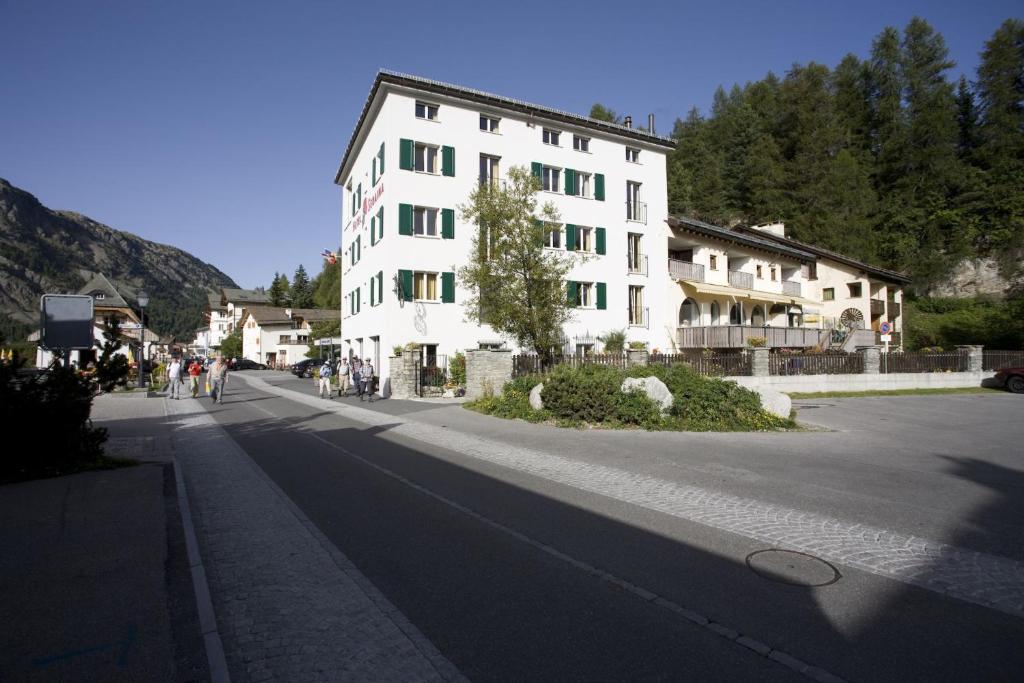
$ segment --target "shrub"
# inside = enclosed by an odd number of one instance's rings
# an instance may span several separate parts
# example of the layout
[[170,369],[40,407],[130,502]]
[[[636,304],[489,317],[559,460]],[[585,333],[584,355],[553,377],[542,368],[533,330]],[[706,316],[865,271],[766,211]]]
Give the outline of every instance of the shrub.
[[546,409],[557,418],[574,421],[601,423],[613,416],[616,396],[620,391],[622,372],[610,366],[587,364],[576,368],[565,366],[559,366],[546,377],[541,395]]
[[646,342],[638,341],[633,341],[628,344],[630,350],[639,351],[646,350],[647,346]]
[[760,348],[765,347],[767,343],[767,339],[763,336],[750,336],[747,341],[748,345],[755,348]]
[[452,357],[449,364],[450,382],[458,386],[466,386],[466,358],[464,353],[460,351],[455,353]]
[[392,355],[396,357],[397,357],[402,355],[403,347],[400,345],[396,345],[393,347],[393,351]]
[[623,329],[619,330],[613,330],[606,333],[602,336],[599,336],[598,339],[603,342],[605,353],[622,353],[625,347],[626,341],[626,331]]

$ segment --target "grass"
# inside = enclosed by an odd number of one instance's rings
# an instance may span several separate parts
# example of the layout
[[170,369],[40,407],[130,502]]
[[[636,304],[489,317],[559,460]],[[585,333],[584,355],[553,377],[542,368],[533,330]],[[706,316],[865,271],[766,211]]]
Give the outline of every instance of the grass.
[[979,394],[995,392],[1004,392],[1002,388],[979,387],[960,387],[956,388],[932,388],[885,390],[814,392],[810,393],[800,392],[785,392],[793,399],[844,398],[889,396],[920,395],[967,394]]

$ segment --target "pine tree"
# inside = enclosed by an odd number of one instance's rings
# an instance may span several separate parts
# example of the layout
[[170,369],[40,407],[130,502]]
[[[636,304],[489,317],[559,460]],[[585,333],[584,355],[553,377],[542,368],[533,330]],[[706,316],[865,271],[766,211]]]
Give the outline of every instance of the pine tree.
[[622,118],[613,110],[599,103],[595,103],[592,107],[589,114],[590,118],[611,123],[622,124]]
[[294,274],[291,286],[291,304],[293,308],[303,309],[308,308],[312,308],[314,304],[313,289],[304,266],[300,264]]
[[337,260],[334,264],[325,263],[323,270],[312,280],[314,304],[316,308],[329,309],[340,309],[341,295],[340,291],[341,271],[340,264]]
[[785,175],[782,155],[772,135],[764,134],[749,147],[744,161],[741,186],[742,208],[743,217],[746,222],[754,224],[771,222],[785,218]]
[[282,307],[287,305],[289,298],[287,277],[282,274],[275,272],[273,280],[268,292],[268,296],[270,300],[270,305],[274,307]]
[[978,145],[978,113],[974,95],[965,77],[961,76],[958,84],[956,96],[958,135],[958,156],[962,159],[969,159]]

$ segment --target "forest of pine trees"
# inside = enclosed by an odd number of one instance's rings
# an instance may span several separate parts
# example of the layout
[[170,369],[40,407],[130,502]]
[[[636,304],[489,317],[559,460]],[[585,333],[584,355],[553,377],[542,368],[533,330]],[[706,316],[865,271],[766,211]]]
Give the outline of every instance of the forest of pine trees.
[[674,126],[677,147],[669,160],[669,211],[726,226],[784,220],[789,236],[911,274],[916,292],[926,293],[966,257],[994,257],[1006,278],[1020,274],[1024,240],[1024,20],[1007,19],[984,45],[975,79],[950,81],[951,62],[943,37],[924,20],[916,17],[901,30],[886,27],[874,40],[867,60],[848,54],[833,68],[815,63],[794,66],[781,78],[769,72],[762,80],[717,91],[707,117],[694,109]]

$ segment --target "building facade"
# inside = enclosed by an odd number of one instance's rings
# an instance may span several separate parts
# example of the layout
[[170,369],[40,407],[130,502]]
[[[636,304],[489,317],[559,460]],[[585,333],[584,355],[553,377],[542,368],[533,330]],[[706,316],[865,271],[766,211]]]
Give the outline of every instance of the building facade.
[[550,201],[560,213],[561,222],[548,233],[546,246],[572,262],[566,293],[577,305],[572,321],[562,330],[566,353],[594,350],[599,334],[625,328],[629,339],[657,347],[667,342],[661,321],[665,319],[667,270],[649,267],[649,254],[664,254],[668,237],[665,159],[672,142],[639,129],[602,122],[448,84],[381,71],[377,77],[335,179],[342,189],[342,353],[372,360],[386,386],[393,347],[417,342],[427,363],[462,349],[513,343],[488,328],[469,321],[463,304],[469,294],[455,274],[470,257],[471,241],[479,226],[462,221],[459,209],[479,183],[501,184],[510,166],[526,168],[541,181],[540,205]]
[[[223,288],[216,292],[209,294],[207,307],[204,316],[207,323],[208,333],[204,340],[211,349],[219,349],[224,339],[237,329],[246,311],[247,307],[264,306],[269,303],[269,297],[264,293],[258,291],[234,288]],[[201,333],[204,328],[197,330],[197,344]]]
[[339,311],[320,309],[297,309],[262,306],[251,306],[246,309],[239,326],[242,331],[243,357],[273,367],[285,367],[305,358],[308,350],[308,345],[313,323],[339,319]]

